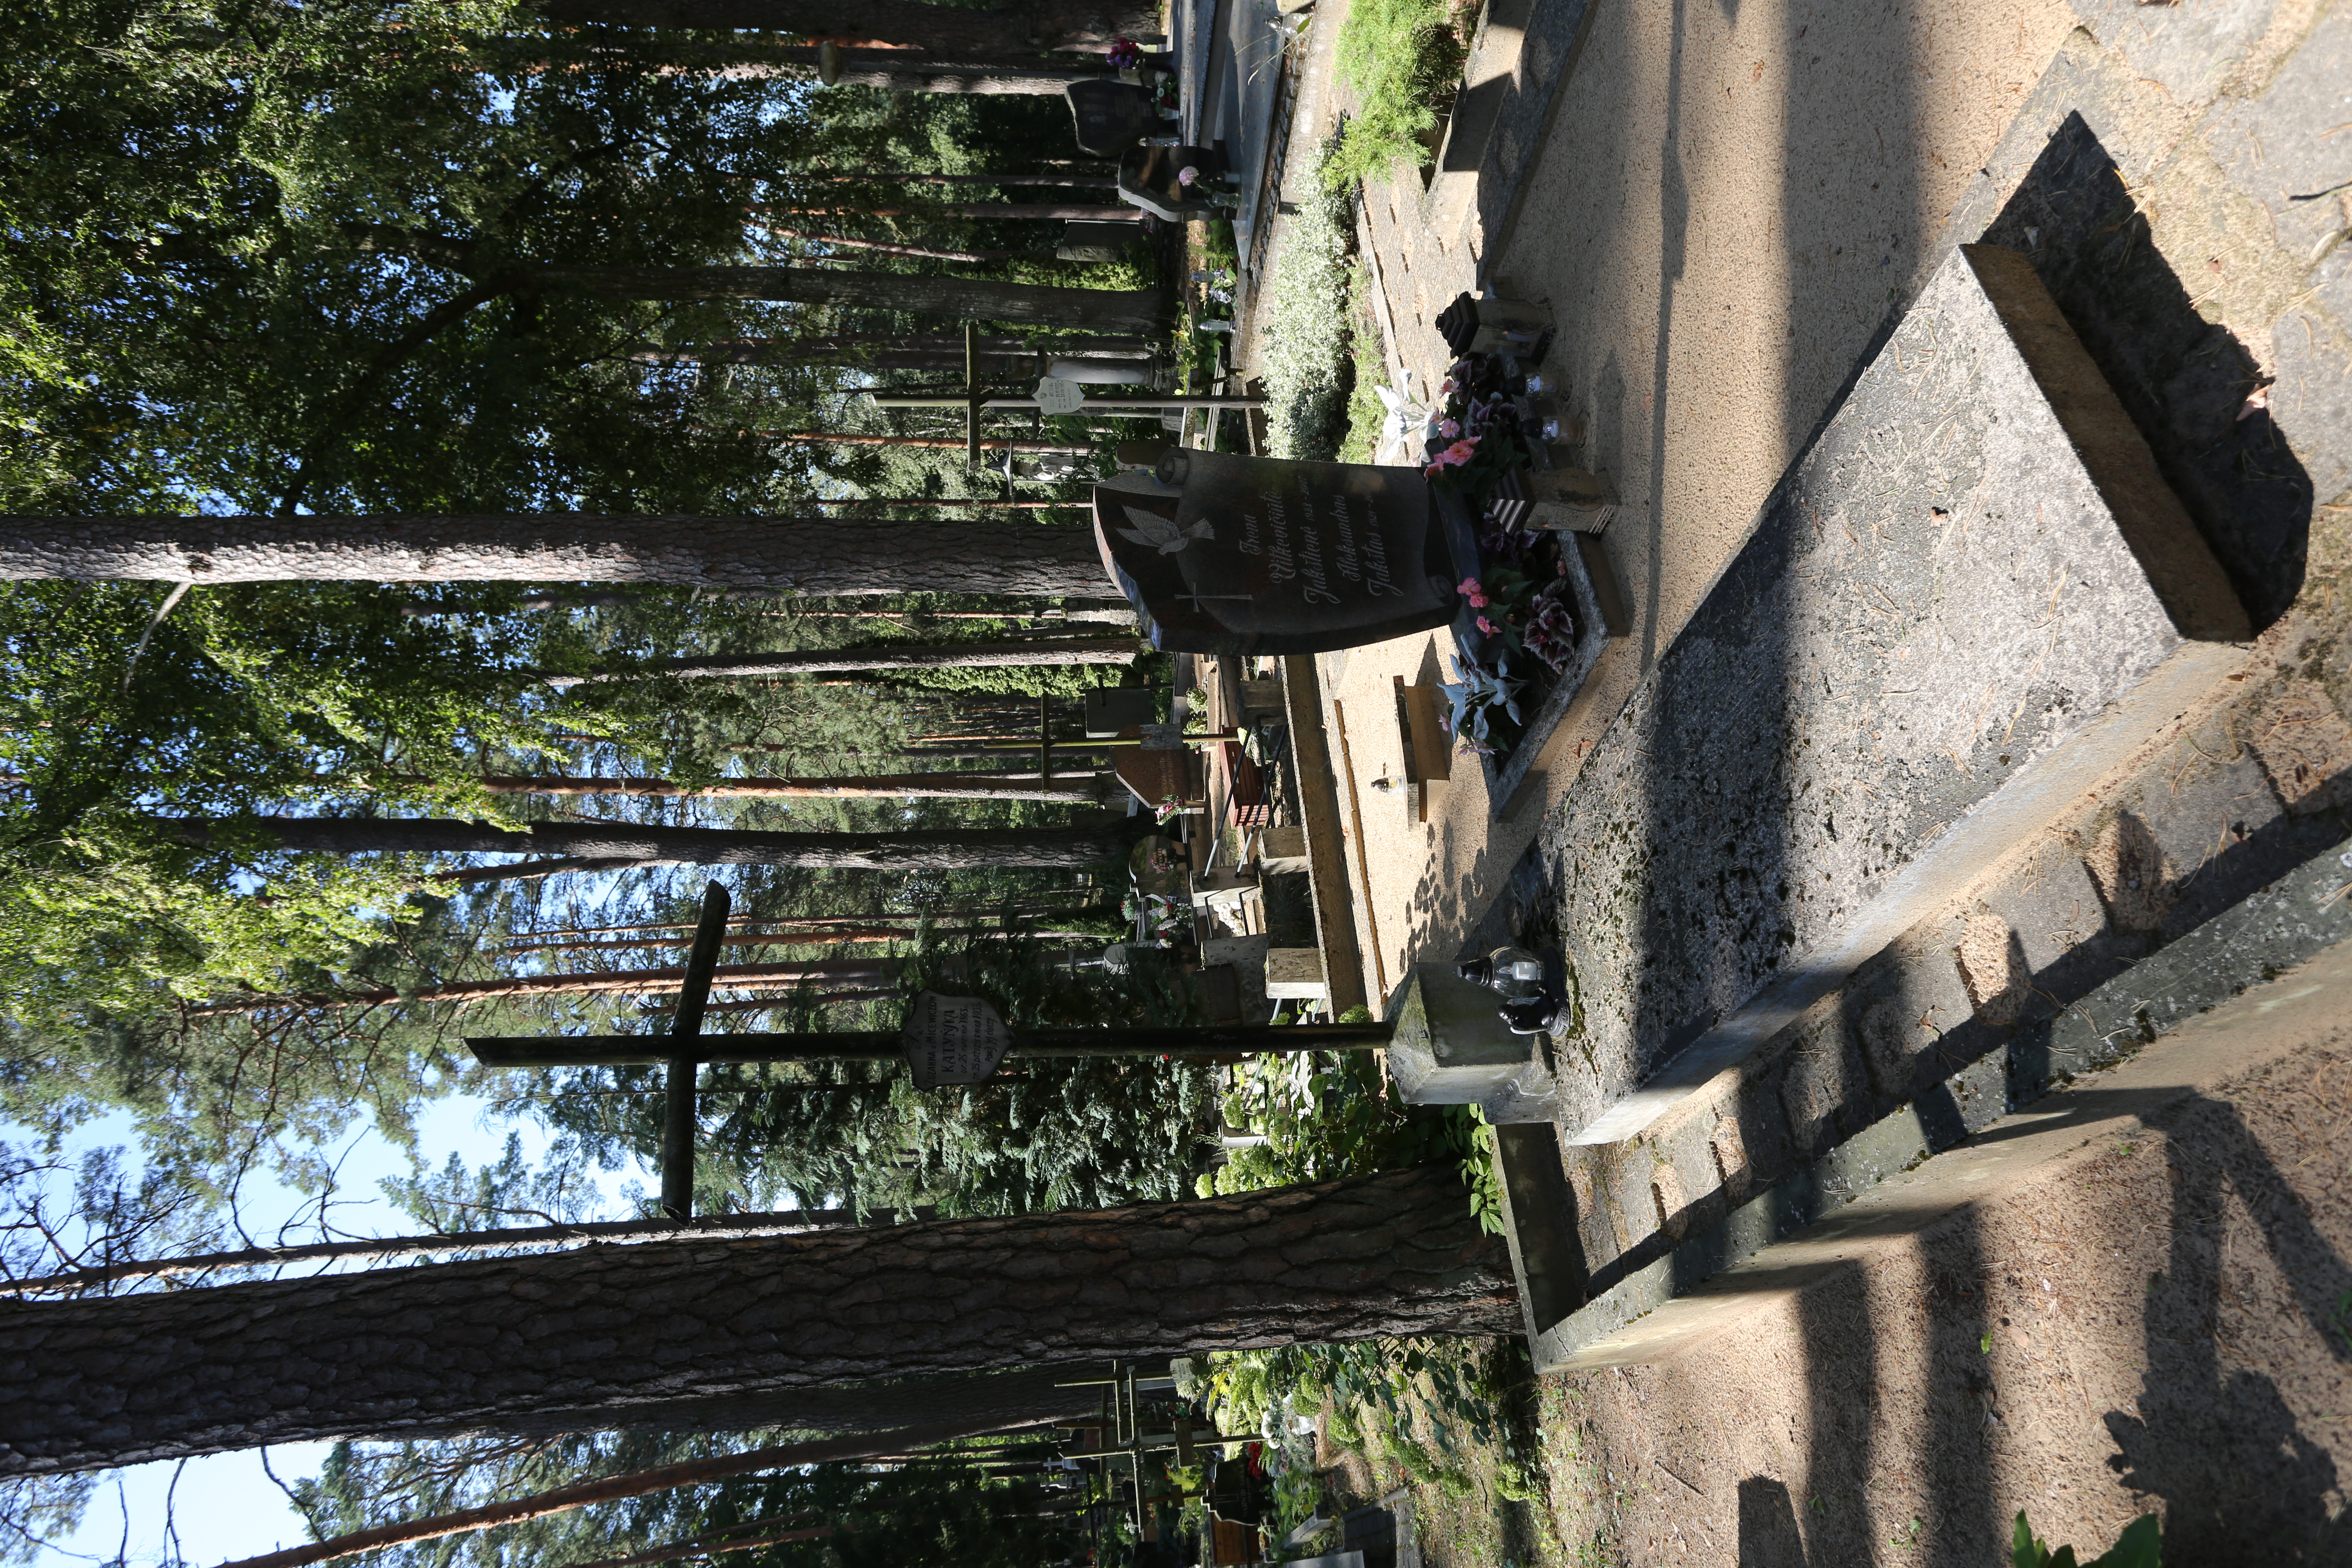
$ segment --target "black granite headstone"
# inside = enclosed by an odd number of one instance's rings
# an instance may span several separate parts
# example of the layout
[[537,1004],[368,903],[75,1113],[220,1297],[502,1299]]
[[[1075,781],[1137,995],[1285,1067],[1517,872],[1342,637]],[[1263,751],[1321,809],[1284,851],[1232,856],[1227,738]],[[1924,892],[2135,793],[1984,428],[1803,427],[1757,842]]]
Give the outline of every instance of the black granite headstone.
[[1064,89],[1074,116],[1076,141],[1081,151],[1097,157],[1116,158],[1145,136],[1172,134],[1172,127],[1162,116],[1151,89],[1137,84],[1098,79],[1072,82]]
[[1056,253],[1057,258],[1096,263],[1117,262],[1130,246],[1142,237],[1139,227],[1133,222],[1102,221],[1067,222]]
[[1097,538],[1111,577],[1148,619],[1150,639],[1162,650],[1234,655],[1308,653],[1366,645],[1445,625],[1454,616],[1458,576],[1423,477],[1416,468],[1271,459],[1194,450],[1171,450],[1156,475],[1123,474],[1096,487]]
[[[1153,146],[1131,148],[1121,156],[1118,178],[1120,198],[1174,223],[1212,216],[1236,204],[1236,197],[1229,188],[1212,184],[1226,171],[1226,160],[1216,149],[1193,146]],[[1187,167],[1196,170],[1196,183],[1187,186],[1179,175]]]

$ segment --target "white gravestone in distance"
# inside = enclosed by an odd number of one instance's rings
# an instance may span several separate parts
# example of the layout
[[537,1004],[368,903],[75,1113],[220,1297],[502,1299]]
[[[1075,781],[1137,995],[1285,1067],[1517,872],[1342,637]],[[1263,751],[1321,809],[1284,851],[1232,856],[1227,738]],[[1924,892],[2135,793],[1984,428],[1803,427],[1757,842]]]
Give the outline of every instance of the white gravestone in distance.
[[1035,386],[1034,395],[1040,411],[1047,416],[1065,416],[1078,414],[1085,407],[1085,396],[1079,383],[1050,374],[1040,378]]
[[927,990],[917,996],[900,1033],[902,1046],[918,1089],[983,1083],[995,1072],[1011,1043],[1011,1034],[994,1007],[983,998],[945,996]]

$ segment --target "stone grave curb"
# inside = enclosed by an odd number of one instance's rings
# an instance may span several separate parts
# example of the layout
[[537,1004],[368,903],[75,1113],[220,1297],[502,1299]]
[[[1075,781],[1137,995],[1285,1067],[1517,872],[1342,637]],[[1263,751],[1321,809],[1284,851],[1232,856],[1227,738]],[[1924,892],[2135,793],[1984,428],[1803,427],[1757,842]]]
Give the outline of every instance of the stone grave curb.
[[[1564,1316],[1542,1321],[1581,1289],[1574,1220],[1550,1128],[1510,1129],[1517,1137],[1496,1140],[1505,1225],[1538,1373],[1649,1362],[1680,1348],[1723,1316],[1721,1297],[1679,1316],[1665,1310],[1732,1268],[1769,1269],[1774,1248],[1867,1233],[1920,1229],[1983,1194],[1980,1176],[1945,1181],[1953,1165],[2001,1149],[2005,1170],[2016,1164],[2025,1130],[2067,1116],[2061,1145],[2033,1152],[2030,1165],[2080,1143],[2077,1112],[2101,1094],[2151,1086],[2158,1100],[2107,1114],[2137,1115],[2214,1076],[2200,1059],[2200,1042],[2171,1039],[2183,1026],[2267,982],[2286,985],[2292,1001],[2352,962],[2352,838],[2335,845],[2174,942],[1933,1088]],[[1850,1223],[1832,1217],[1899,1175],[1908,1184]],[[2079,1102],[2022,1113],[2076,1075],[2116,1069],[2058,1098]]]
[[1483,11],[1472,59],[1465,63],[1465,88],[1470,87],[1474,71],[1505,84],[1502,100],[1489,113],[1467,115],[1467,121],[1485,120],[1484,142],[1467,174],[1449,181],[1445,169],[1457,160],[1454,131],[1466,119],[1457,110],[1420,205],[1419,220],[1429,229],[1450,218],[1449,229],[1459,229],[1475,213],[1483,218],[1485,242],[1476,247],[1479,282],[1493,286],[1486,273],[1488,259],[1503,254],[1519,216],[1526,172],[1548,134],[1563,87],[1580,54],[1597,8],[1592,0],[1533,0],[1519,25],[1516,57],[1507,71],[1499,69],[1500,58],[1488,63],[1488,18]]

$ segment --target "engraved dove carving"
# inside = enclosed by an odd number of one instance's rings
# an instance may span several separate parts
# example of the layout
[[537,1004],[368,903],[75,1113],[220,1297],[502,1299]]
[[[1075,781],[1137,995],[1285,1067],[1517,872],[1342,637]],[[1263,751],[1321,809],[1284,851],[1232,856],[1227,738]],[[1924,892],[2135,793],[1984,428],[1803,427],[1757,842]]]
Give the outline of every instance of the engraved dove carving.
[[1170,519],[1129,506],[1122,506],[1123,510],[1136,528],[1118,530],[1121,536],[1137,543],[1154,547],[1160,553],[1171,554],[1185,550],[1193,540],[1211,538],[1213,529],[1206,520],[1197,521],[1188,527],[1181,527]]

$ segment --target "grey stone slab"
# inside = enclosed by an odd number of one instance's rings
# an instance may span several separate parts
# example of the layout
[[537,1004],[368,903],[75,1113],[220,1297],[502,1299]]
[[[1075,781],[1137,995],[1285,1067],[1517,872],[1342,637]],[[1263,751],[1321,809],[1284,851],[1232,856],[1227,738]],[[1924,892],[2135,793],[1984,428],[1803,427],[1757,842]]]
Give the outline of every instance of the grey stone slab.
[[[2322,503],[2343,499],[2352,489],[2352,334],[2317,311],[2301,308],[2288,310],[2271,327],[2275,380],[2270,390],[2270,414],[2310,478],[2313,496]],[[2352,271],[2347,271],[2336,320],[2352,324]],[[2337,255],[2352,252],[2352,243],[2338,247]]]
[[1984,904],[2005,920],[2018,933],[2030,973],[2039,974],[2100,934],[2107,925],[2105,902],[2081,858],[2067,846],[2053,844],[2021,869],[2015,877],[1987,889]]
[[1724,1181],[1712,1152],[1713,1118],[1696,1116],[1685,1118],[1649,1142],[1654,1163],[1674,1173],[1673,1188],[1680,1202],[1675,1229],[1678,1232],[1696,1223],[1710,1223],[1719,1215]]
[[2249,47],[2265,35],[2279,0],[2197,0],[2191,4],[2152,5],[2138,0],[2074,0],[2074,9],[2084,26],[2096,39],[2121,52],[2139,74],[2156,79],[2177,99],[2194,109],[2209,104],[2231,79]]
[[1946,264],[1769,503],[1756,531],[1657,668],[1644,680],[1541,832],[1564,896],[1560,924],[1583,996],[1584,1035],[1570,1043],[1591,1070],[1562,1074],[1561,1121],[1578,1142],[1626,1139],[1771,1039],[1867,959],[1955,895],[2010,847],[2048,824],[2135,746],[2245,658],[2246,616],[2147,447],[2021,256],[1969,246]]
[[2352,179],[2352,147],[2327,132],[2352,121],[2352,13],[2339,6],[2326,17],[2260,93],[2251,98],[2224,97],[2208,114],[2202,126],[2209,145],[2232,184],[2269,211],[2278,242],[2299,260],[2310,260],[2314,247],[2344,227],[2346,211],[2338,190]]
[[2352,840],[2333,847],[2154,954],[2061,1013],[2036,1042],[2019,1045],[2012,1074],[2022,1085],[2037,1085],[2107,1064],[2265,980],[2352,938],[2352,902],[2342,890],[2352,879]]
[[[1601,1285],[1590,1300],[1529,1340],[1538,1373],[1655,1361],[1691,1331],[1677,1317],[1649,1315],[1696,1294],[1715,1277],[1736,1268],[1749,1276],[1769,1277],[1783,1241],[1832,1220],[1864,1198],[1927,1215],[1945,1211],[1878,1191],[1932,1180],[1937,1162],[1913,1172],[1928,1156],[1963,1145],[1997,1156],[2069,1115],[2044,1108],[2075,1099],[2095,1110],[2112,1107],[2100,1089],[2036,1104],[2059,1079],[2108,1066],[2269,979],[2284,975],[2291,994],[2341,985],[2352,945],[2352,900],[2338,891],[2352,876],[2352,839],[2310,858],[2259,892],[2091,994],[2019,1043],[1986,1055],[1666,1252]],[[1960,1153],[1952,1154],[1963,1172],[1950,1185],[1949,1205],[1966,1201],[1978,1180]],[[2054,1148],[2072,1148],[2080,1135],[2058,1137]]]

